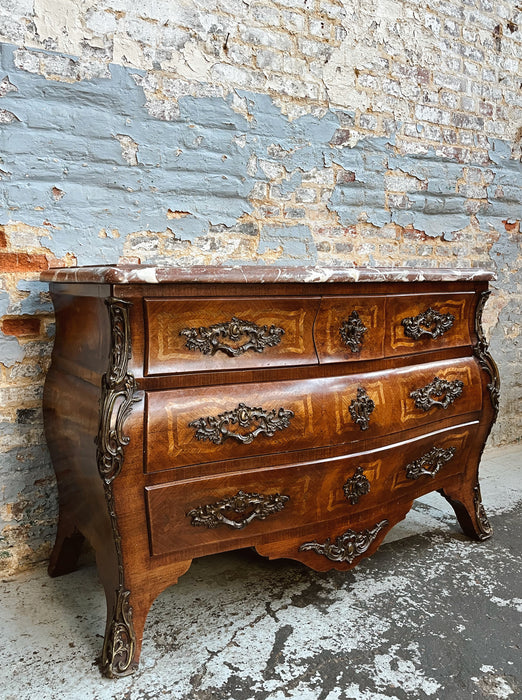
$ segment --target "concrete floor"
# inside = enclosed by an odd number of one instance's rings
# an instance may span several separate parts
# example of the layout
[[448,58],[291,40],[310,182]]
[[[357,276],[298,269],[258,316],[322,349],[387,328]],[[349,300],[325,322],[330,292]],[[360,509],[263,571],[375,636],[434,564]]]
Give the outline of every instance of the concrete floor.
[[378,552],[351,572],[318,574],[291,560],[266,561],[249,550],[195,560],[189,572],[155,601],[147,621],[140,669],[134,677],[113,681],[101,677],[95,661],[101,650],[105,611],[104,596],[92,564],[60,579],[49,579],[43,566],[0,584],[2,642],[0,672],[0,700],[274,700],[417,700],[522,699],[522,523],[522,445],[486,451],[481,470],[482,497],[495,532],[492,539],[482,543],[471,542],[459,532],[452,510],[436,492],[417,502],[406,520],[394,529]]

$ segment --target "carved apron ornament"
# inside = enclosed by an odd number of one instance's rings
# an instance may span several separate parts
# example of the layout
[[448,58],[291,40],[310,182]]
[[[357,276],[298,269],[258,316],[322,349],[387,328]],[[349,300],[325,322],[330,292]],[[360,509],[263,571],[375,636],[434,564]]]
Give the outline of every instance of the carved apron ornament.
[[387,526],[389,521],[385,519],[376,524],[372,529],[367,529],[360,531],[348,530],[343,534],[337,537],[333,544],[329,537],[322,545],[316,541],[302,544],[299,548],[299,551],[312,551],[324,556],[331,561],[338,562],[346,562],[350,564],[358,557],[367,551],[382,529]]

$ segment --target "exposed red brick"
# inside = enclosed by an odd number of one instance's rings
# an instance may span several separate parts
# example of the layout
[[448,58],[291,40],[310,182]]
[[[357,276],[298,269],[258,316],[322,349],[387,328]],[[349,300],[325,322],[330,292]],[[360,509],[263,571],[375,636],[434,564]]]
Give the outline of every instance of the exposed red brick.
[[520,229],[520,221],[518,220],[503,220],[503,223],[505,228],[507,232],[514,233],[518,233]]
[[2,330],[4,334],[19,337],[32,337],[39,336],[41,324],[39,318],[31,317],[12,317],[10,318],[4,318],[2,322]]
[[0,255],[0,272],[25,272],[45,270],[48,269],[49,265],[46,255],[40,254],[14,253],[2,252]]
[[7,236],[5,232],[1,226],[0,229],[0,248],[6,248],[8,244]]

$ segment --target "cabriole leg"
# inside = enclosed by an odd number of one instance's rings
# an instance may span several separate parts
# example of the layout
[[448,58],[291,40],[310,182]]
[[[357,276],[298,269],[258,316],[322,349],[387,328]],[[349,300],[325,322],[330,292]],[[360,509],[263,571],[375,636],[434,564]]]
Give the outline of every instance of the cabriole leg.
[[439,491],[446,499],[450,503],[454,510],[460,525],[464,533],[471,538],[482,541],[489,538],[493,532],[482,503],[480,488],[478,480],[473,483],[464,483],[457,489],[452,487],[446,488]]
[[67,519],[60,515],[58,523],[57,533],[54,547],[52,551],[48,568],[48,572],[51,577],[55,577],[70,573],[76,569],[78,560],[85,538],[73,524],[72,526]]
[[101,661],[102,674],[109,678],[116,678],[130,675],[136,671],[138,665],[145,622],[150,605],[144,605],[142,600],[139,608],[133,609],[130,591],[122,589],[114,591],[113,596],[107,596],[107,621]]

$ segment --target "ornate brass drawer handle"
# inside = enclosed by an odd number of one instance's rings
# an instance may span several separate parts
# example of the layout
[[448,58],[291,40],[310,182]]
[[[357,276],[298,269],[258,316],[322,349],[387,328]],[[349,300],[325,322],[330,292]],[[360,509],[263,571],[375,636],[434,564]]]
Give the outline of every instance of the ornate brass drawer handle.
[[347,345],[353,353],[360,352],[363,342],[363,336],[368,330],[361,321],[357,311],[353,310],[347,320],[343,321],[339,330],[341,338],[345,345]]
[[[216,416],[202,417],[190,422],[188,426],[196,429],[195,438],[202,441],[209,441],[219,445],[229,438],[233,438],[245,444],[249,444],[260,434],[264,434],[270,437],[274,435],[277,430],[282,430],[289,427],[290,419],[294,417],[294,412],[280,407],[276,414],[276,410],[266,411],[260,407],[250,407],[241,402],[234,410],[225,412]],[[253,426],[253,429],[246,433],[240,433],[229,430],[229,425],[236,425],[240,428],[249,428]]]
[[[186,516],[192,518],[191,525],[196,526],[202,526],[212,529],[222,524],[234,529],[242,529],[256,519],[264,520],[269,516],[283,510],[290,497],[278,493],[271,495],[267,495],[256,493],[246,493],[241,490],[235,495],[221,500],[215,503],[203,505],[189,511]],[[237,520],[227,517],[226,511],[245,516]]]
[[364,474],[362,467],[358,467],[355,472],[354,476],[347,480],[343,487],[344,494],[347,500],[353,505],[354,505],[358,502],[360,497],[369,493],[370,491],[370,483]]
[[329,537],[322,545],[316,541],[302,544],[299,548],[299,551],[313,551],[324,556],[331,561],[338,562],[347,562],[351,564],[357,557],[365,553],[383,528],[388,525],[389,521],[385,519],[376,524],[372,529],[367,529],[360,531],[348,530],[343,534],[337,537],[333,544]]
[[[218,350],[232,357],[237,357],[250,350],[260,353],[268,347],[275,346],[281,342],[281,337],[285,333],[284,329],[273,325],[269,326],[260,326],[250,321],[233,317],[229,322],[216,324],[206,327],[181,329],[180,334],[186,337],[186,347],[191,350],[197,350],[206,355],[214,355]],[[246,336],[244,342],[239,345],[230,345],[223,341],[227,339],[236,343]]]
[[455,318],[452,314],[441,314],[429,306],[427,310],[415,317],[409,317],[403,318],[401,322],[404,328],[404,334],[408,337],[417,340],[425,336],[428,336],[435,339],[441,336],[449,330],[453,325]]
[[375,403],[368,395],[365,389],[360,386],[357,390],[357,396],[350,404],[349,409],[353,422],[360,426],[361,431],[369,428],[369,422],[371,414],[375,408]]
[[456,452],[456,447],[450,447],[446,449],[437,447],[434,447],[421,457],[409,464],[405,467],[407,479],[415,480],[424,475],[434,477],[446,463],[450,461],[454,456]]
[[431,383],[410,393],[410,397],[415,400],[415,406],[420,409],[427,411],[434,406],[440,407],[445,409],[459,397],[461,396],[464,384],[461,380],[448,381],[435,377]]

